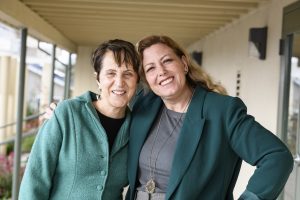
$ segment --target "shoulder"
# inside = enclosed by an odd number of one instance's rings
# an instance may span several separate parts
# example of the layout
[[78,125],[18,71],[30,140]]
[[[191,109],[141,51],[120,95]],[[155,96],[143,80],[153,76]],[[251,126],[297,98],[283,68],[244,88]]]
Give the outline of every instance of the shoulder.
[[238,111],[238,110],[247,112],[247,108],[243,101],[240,98],[227,95],[223,95],[218,93],[212,92],[208,92],[205,99],[204,106],[204,112],[207,113],[225,113]]
[[151,91],[148,91],[144,89],[141,89],[137,94],[135,97],[135,100],[132,106],[133,109],[137,109],[144,106],[150,105],[154,103],[160,102],[161,100],[162,99]]
[[210,103],[214,104],[216,103],[220,104],[220,103],[222,104],[227,103],[231,101],[236,97],[233,97],[228,95],[224,95],[214,92],[207,92],[206,98],[206,102],[204,103],[208,104]]
[[91,103],[93,100],[95,94],[89,91],[81,95],[71,99],[67,99],[62,101],[59,103],[58,103],[57,107],[54,112],[59,115],[64,115],[69,113],[73,111],[73,110],[80,111],[83,107],[84,104]]

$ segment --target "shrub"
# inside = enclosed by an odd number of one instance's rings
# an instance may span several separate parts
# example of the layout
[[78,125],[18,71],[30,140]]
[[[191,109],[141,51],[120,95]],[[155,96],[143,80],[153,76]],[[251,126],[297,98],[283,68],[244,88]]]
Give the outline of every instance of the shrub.
[[35,139],[36,135],[30,135],[32,136],[25,137],[22,142],[22,152],[26,152],[26,153],[30,152]]
[[13,164],[14,153],[12,151],[8,156],[2,155],[0,155],[0,199],[6,199],[11,197],[12,185]]

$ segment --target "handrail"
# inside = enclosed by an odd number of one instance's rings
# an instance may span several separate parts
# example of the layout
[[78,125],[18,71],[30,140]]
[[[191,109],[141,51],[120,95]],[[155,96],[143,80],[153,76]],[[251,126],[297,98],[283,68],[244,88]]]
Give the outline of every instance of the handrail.
[[[28,137],[37,133],[40,127],[40,125],[38,128],[34,128],[28,131],[23,133],[22,135],[22,139]],[[12,143],[15,141],[15,137],[13,137],[4,141],[2,141],[0,142],[0,146],[3,145],[7,144]]]
[[[23,123],[24,121],[28,121],[34,119],[35,119],[44,114],[45,112],[41,113],[40,113],[32,115],[25,117],[25,119],[23,119]],[[1,127],[0,125],[0,129],[6,128],[7,127],[12,126],[16,124],[16,122],[12,122],[12,123],[2,125]]]

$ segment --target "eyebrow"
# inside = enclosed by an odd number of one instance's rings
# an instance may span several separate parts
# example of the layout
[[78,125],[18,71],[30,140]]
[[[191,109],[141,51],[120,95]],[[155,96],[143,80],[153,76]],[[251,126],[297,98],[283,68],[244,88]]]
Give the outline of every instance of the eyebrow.
[[132,69],[126,69],[128,70],[124,70],[123,72],[136,72]]
[[170,55],[168,54],[167,54],[163,56],[159,59],[162,60],[166,57]]
[[[122,73],[125,72],[135,72],[134,69],[131,69],[127,68],[126,70],[122,71]],[[115,72],[118,70],[114,69],[108,69],[104,71],[108,72],[112,71]]]
[[153,65],[155,63],[151,62],[145,65],[142,65],[145,67],[149,65]]
[[[164,55],[158,60],[162,61],[165,57],[170,56],[169,54],[166,54]],[[145,67],[151,64],[153,64],[153,62],[151,62],[145,65],[143,66]]]

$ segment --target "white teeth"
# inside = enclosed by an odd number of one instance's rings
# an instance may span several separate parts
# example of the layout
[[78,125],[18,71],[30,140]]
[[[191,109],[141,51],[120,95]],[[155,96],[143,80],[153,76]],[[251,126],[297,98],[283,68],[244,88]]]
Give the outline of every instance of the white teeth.
[[120,95],[125,94],[125,91],[121,90],[122,91],[118,90],[113,90],[112,92],[115,94]]
[[173,77],[171,77],[161,82],[160,85],[164,86],[165,85],[169,83],[173,80]]

